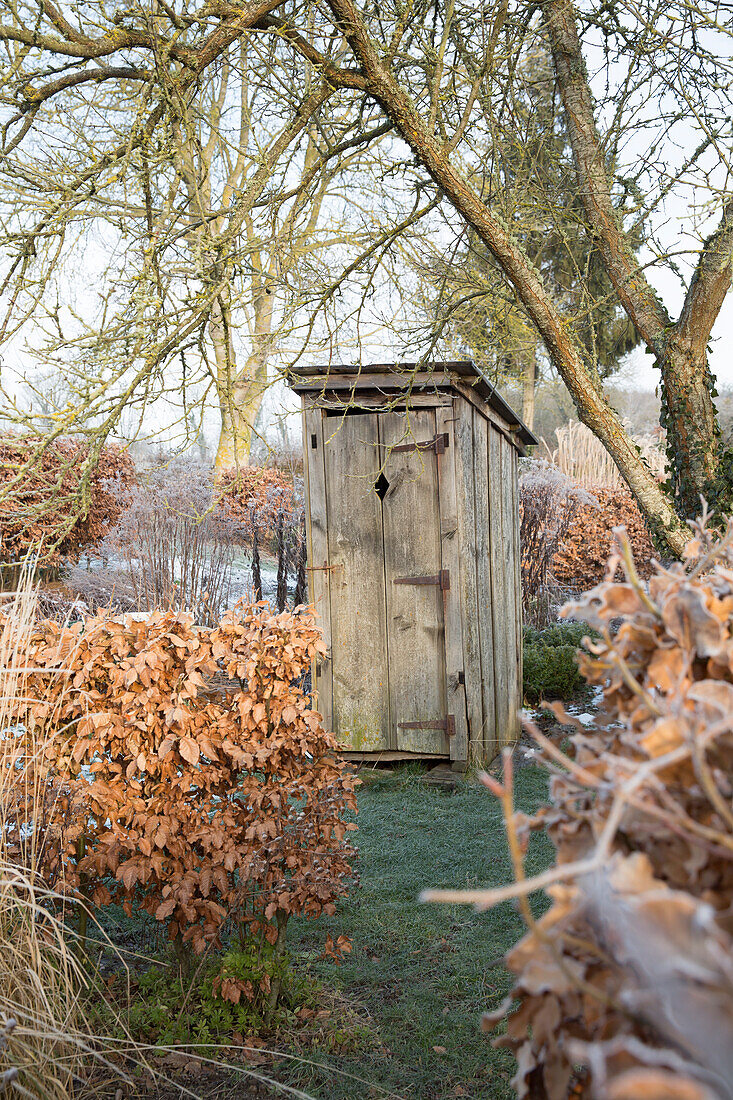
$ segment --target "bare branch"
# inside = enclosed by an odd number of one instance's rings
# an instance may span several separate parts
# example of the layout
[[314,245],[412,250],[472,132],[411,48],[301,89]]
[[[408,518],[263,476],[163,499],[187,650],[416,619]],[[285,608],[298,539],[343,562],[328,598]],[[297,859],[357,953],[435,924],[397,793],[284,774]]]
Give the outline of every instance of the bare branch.
[[680,316],[675,327],[677,339],[689,349],[694,360],[704,359],[712,328],[731,285],[731,269],[733,262],[733,198],[726,201],[718,229],[705,241],[694,275],[689,286]]
[[592,233],[603,258],[607,270],[625,310],[648,345],[661,348],[670,319],[644,275],[619,223],[618,216],[613,204],[605,160],[594,116],[593,104],[575,21],[575,11],[571,0],[544,0],[543,9],[577,171],[579,191]]

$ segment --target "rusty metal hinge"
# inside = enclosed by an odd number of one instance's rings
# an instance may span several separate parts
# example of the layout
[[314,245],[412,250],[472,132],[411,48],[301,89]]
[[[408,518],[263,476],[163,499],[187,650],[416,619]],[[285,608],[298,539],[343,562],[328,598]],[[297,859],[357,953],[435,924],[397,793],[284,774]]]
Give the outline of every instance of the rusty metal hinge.
[[329,564],[325,563],[321,566],[307,566],[305,571],[318,571],[331,572],[344,568],[342,563]]
[[443,591],[448,591],[450,588],[450,579],[449,570],[445,569],[434,575],[430,575],[394,578],[394,584],[427,585],[433,585],[437,586]]
[[391,452],[409,452],[434,450],[435,454],[440,454],[444,453],[449,444],[449,437],[448,433],[440,433],[430,440],[410,443],[392,447]]
[[399,729],[431,729],[444,730],[449,738],[455,735],[455,716],[449,713],[444,720],[403,722],[397,724]]

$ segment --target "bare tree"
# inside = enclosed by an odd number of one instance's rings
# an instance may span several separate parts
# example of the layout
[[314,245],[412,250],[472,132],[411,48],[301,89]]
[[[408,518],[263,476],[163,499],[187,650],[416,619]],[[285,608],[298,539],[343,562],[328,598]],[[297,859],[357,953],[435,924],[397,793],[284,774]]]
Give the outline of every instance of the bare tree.
[[[730,283],[733,212],[727,182],[730,147],[730,7],[726,4],[659,3],[590,5],[579,14],[570,0],[547,0],[528,11],[525,5],[448,3],[440,8],[421,3],[361,8],[352,0],[327,0],[332,22],[348,42],[353,62],[328,71],[331,83],[353,87],[356,80],[379,104],[427,173],[485,246],[537,330],[552,361],[571,392],[580,417],[607,447],[657,535],[673,552],[681,552],[688,535],[680,518],[696,508],[700,492],[721,503],[730,497],[730,488],[713,405],[706,344]],[[470,178],[478,170],[472,136],[477,126],[491,136],[522,53],[541,31],[548,36],[588,233],[601,257],[615,296],[660,366],[674,490],[674,501],[646,467],[612,407],[569,317],[522,246],[521,237],[503,214],[500,191],[493,189],[492,154],[479,187]],[[670,196],[691,183],[704,185],[708,214],[717,209],[718,227],[690,250],[696,263],[676,322],[661,303],[636,252],[632,235]],[[608,78],[608,101],[602,113],[596,107],[580,41],[584,40]],[[614,202],[624,171],[646,198],[638,203],[630,227]],[[675,266],[680,241],[660,247],[654,262]],[[274,14],[261,19],[261,25],[288,27],[291,41],[305,53],[291,24]],[[653,157],[647,142],[637,153],[631,135],[639,141],[656,119]],[[681,132],[685,131],[684,154],[674,162]]]
[[[205,238],[200,275],[187,292],[167,288],[164,260],[181,241],[191,245],[191,201],[152,212],[147,231],[129,243],[141,260],[127,298],[105,297],[106,316],[89,322],[87,340],[75,342],[92,365],[103,350],[105,367],[86,383],[85,400],[104,424],[155,381],[163,388],[163,366],[174,352],[200,347],[243,254],[247,213],[294,191],[287,173],[272,182],[276,167],[297,142],[304,158],[322,124],[337,108],[351,119],[350,140],[368,146],[371,131],[389,125],[398,136],[384,151],[383,168],[410,178],[403,217],[391,218],[382,235],[352,251],[311,305],[320,309],[361,268],[371,272],[399,236],[441,203],[448,204],[486,251],[572,394],[579,416],[606,445],[660,540],[678,554],[688,538],[683,518],[696,508],[699,492],[721,506],[730,500],[729,466],[720,443],[707,358],[708,339],[730,285],[733,223],[729,178],[731,135],[731,3],[613,0],[603,5],[544,0],[536,5],[484,0],[388,0],[384,3],[327,0],[326,5],[141,0],[111,19],[102,0],[62,8],[46,0],[0,0],[0,37],[9,56],[1,90],[9,107],[1,169],[8,205],[1,245],[10,260],[2,290],[9,302],[0,338],[38,312],[74,235],[106,205],[119,211],[119,232],[129,231],[130,202],[151,206],[145,190],[150,168],[174,174],[175,122],[196,107],[197,98],[236,41],[256,41],[273,60],[255,79],[266,84],[290,56],[288,110],[270,127],[236,203],[197,215],[204,224],[221,214],[225,226]],[[502,183],[501,160],[521,62],[543,37],[549,44],[559,107],[563,112],[589,253],[600,256],[612,299],[654,355],[661,372],[673,492],[656,482],[609,402],[576,312],[522,243],[531,209],[515,225]],[[662,303],[652,284],[654,266],[679,274],[685,301],[676,320]],[[54,104],[73,103],[77,142],[59,141]],[[673,202],[689,207],[692,220],[664,238],[665,217]],[[97,110],[96,92],[104,91],[113,107],[103,119]],[[156,229],[163,214],[169,219],[163,244]],[[638,253],[639,231],[646,233],[643,258]],[[319,168],[333,147],[317,155]]]
[[[576,186],[566,129],[558,108],[552,64],[546,42],[541,40],[520,61],[499,118],[484,151],[484,161],[493,155],[504,217],[512,226],[531,264],[541,271],[554,299],[571,319],[589,364],[603,380],[619,369],[621,358],[638,344],[638,334],[622,309],[591,237],[585,231],[583,209]],[[519,382],[522,396],[522,419],[533,428],[536,389],[545,360],[536,330],[524,307],[476,232],[463,222],[451,233],[451,215],[446,216],[444,232],[405,238],[402,246],[408,262],[420,279],[420,307],[432,335],[436,335],[441,358],[470,353],[493,380]],[[623,218],[634,198],[627,185],[615,199],[618,217]],[[473,187],[482,186],[482,178],[474,171],[469,179]],[[478,153],[481,133],[472,139]]]
[[[192,394],[202,403],[213,388],[223,421],[217,464],[221,469],[246,459],[273,349],[289,330],[320,248],[362,238],[346,217],[338,225],[331,207],[327,227],[318,218],[351,163],[392,127],[367,110],[348,111],[324,76],[270,36],[265,40],[247,33],[272,5],[138,3],[111,18],[101,0],[64,14],[58,5],[29,2],[1,5],[0,39],[8,55],[4,83],[5,127],[0,172],[6,184],[0,245],[8,261],[4,285],[5,309],[0,339],[30,330],[37,357],[65,373],[73,398],[57,410],[50,436],[81,429],[98,441],[138,402],[142,414],[157,397],[181,402],[181,422],[190,423]],[[76,306],[73,295],[90,257],[100,300],[94,309]],[[17,424],[32,425],[33,410],[14,404],[11,392],[7,400]],[[102,66],[100,58],[121,54],[126,63]]]
[[[234,5],[137,3],[112,18],[102,0],[72,6],[25,0],[0,4],[0,39],[7,53],[1,87],[5,117],[0,165],[4,186],[1,246],[6,259],[0,337],[8,340],[31,322],[35,340],[42,329],[47,359],[66,372],[73,398],[56,417],[45,444],[72,429],[92,435],[88,464],[90,469],[105,437],[128,406],[181,387],[165,370],[174,355],[201,360],[207,325],[221,294],[226,294],[229,270],[243,222],[270,183],[277,160],[303,134],[313,113],[331,92],[318,78],[304,97],[295,89],[249,158],[247,183],[223,214],[226,223],[212,249],[201,249],[199,267],[187,284],[179,265],[193,222],[187,202],[180,202],[181,180],[173,136],[187,108],[202,95],[222,59],[271,4]],[[89,256],[101,291],[97,303],[77,305],[74,279]],[[12,392],[7,401],[18,425],[33,424],[27,409],[12,408]],[[27,471],[20,468],[14,481],[19,485]],[[219,253],[222,245],[229,249],[224,263]]]
[[[216,458],[217,471],[233,468],[248,461],[256,417],[269,381],[268,366],[293,328],[304,295],[309,291],[315,256],[326,250],[359,241],[360,235],[331,201],[352,166],[390,127],[383,124],[365,132],[357,127],[352,114],[326,96],[316,104],[303,132],[296,134],[271,172],[265,195],[247,189],[249,176],[257,167],[255,149],[284,98],[282,86],[291,75],[273,53],[271,46],[241,39],[236,57],[225,55],[215,78],[206,90],[206,97],[186,106],[172,129],[177,168],[186,190],[192,228],[188,238],[192,255],[192,275],[201,277],[201,258],[216,252],[219,263],[231,270],[210,308],[208,332],[213,358],[209,368],[216,389],[221,415],[221,428]],[[235,203],[241,216],[240,236],[234,240],[228,232],[228,212]],[[246,346],[242,352],[241,328],[247,326]]]

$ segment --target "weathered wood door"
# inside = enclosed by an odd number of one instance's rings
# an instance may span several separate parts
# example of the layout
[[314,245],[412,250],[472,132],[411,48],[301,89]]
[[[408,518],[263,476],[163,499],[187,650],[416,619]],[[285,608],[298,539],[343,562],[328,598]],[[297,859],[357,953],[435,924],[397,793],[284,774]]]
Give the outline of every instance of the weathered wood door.
[[326,417],[322,422],[325,475],[326,553],[330,593],[331,650],[330,655],[333,702],[331,725],[338,738],[360,752],[388,748],[389,722],[388,668],[383,560],[383,533],[382,502],[373,488],[379,464],[378,416],[372,415],[351,415],[341,418]]
[[[444,409],[420,408],[406,414],[394,411],[329,417],[311,410],[306,418],[306,430],[311,433],[310,465],[320,463],[314,451],[322,447],[322,487],[310,485],[314,587],[328,602],[330,626],[330,677],[324,665],[320,690],[325,698],[332,697],[331,722],[340,740],[357,751],[404,751],[448,755],[451,726],[448,718],[445,623],[447,602],[458,595],[445,586],[458,583],[445,559],[441,513],[454,514],[454,479],[441,472],[441,464],[453,463],[449,419]],[[427,445],[440,436],[440,446]]]
[[[435,410],[412,410],[408,418],[395,412],[384,413],[379,416],[380,451],[384,479],[382,509],[384,536],[384,561],[391,730],[392,747],[408,752],[448,753],[447,731],[437,725],[446,719],[444,600],[449,594],[438,582],[442,572],[439,478],[437,465],[445,456],[445,449],[439,455],[436,448],[412,449],[437,438]],[[424,583],[436,578],[438,583]]]

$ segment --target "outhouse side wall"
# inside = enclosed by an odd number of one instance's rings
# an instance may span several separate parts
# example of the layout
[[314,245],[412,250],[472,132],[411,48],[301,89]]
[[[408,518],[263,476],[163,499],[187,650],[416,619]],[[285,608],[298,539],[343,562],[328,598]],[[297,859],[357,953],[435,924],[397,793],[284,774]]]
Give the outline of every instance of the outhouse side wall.
[[454,402],[456,475],[459,529],[461,604],[468,734],[468,758],[489,759],[518,736],[521,689],[521,592],[520,588],[517,471],[517,453],[507,427],[488,417],[472,402],[458,398]]
[[322,715],[326,729],[333,729],[333,691],[331,653],[332,638],[331,633],[330,576],[327,568],[328,552],[327,510],[323,429],[323,414],[319,408],[309,405],[304,399],[302,416],[308,577],[308,599],[315,605],[328,653],[326,657],[313,662],[311,673],[317,708]]

